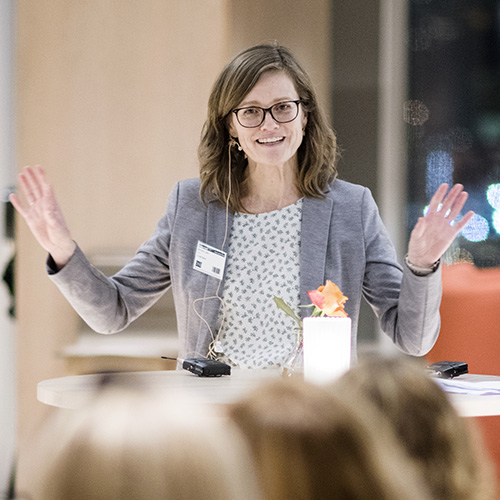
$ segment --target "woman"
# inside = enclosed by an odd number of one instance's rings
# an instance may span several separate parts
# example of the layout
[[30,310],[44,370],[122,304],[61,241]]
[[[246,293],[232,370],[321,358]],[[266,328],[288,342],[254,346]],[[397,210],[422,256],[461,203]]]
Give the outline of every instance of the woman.
[[289,379],[281,379],[264,385],[228,408],[229,415],[246,437],[251,448],[263,496],[267,500],[291,499],[302,500],[371,500],[430,499],[418,471],[413,467],[389,429],[384,424],[378,426],[364,418],[365,408],[361,401],[354,404],[336,397],[328,388]]
[[174,188],[165,214],[150,240],[142,245],[133,260],[110,280],[93,269],[72,239],[54,195],[41,169],[26,169],[19,181],[28,205],[23,204],[15,194],[10,197],[13,204],[26,221],[40,244],[49,252],[49,274],[79,314],[94,329],[105,334],[121,330],[154,303],[169,286],[173,288],[180,343],[179,357],[215,355],[239,367],[261,367],[281,365],[293,344],[293,322],[276,308],[271,298],[278,294],[298,311],[299,304],[307,304],[307,292],[331,279],[349,299],[346,310],[352,320],[352,352],[355,359],[358,315],[362,295],[369,301],[383,329],[404,352],[420,356],[430,349],[438,336],[441,286],[439,258],[472,216],[470,212],[452,226],[467,198],[462,185],[440,187],[431,201],[429,212],[419,220],[412,233],[405,266],[400,266],[369,189],[336,179],[336,138],[327,123],[308,76],[285,47],[263,44],[243,51],[224,68],[213,88],[199,151],[200,179],[182,181]]
[[497,497],[492,465],[483,449],[481,437],[472,420],[460,417],[445,393],[419,364],[404,358],[380,358],[376,357],[363,360],[331,385],[332,392],[341,399],[357,405],[361,401],[372,406],[365,412],[372,423],[377,415],[390,426],[409,457],[421,474],[434,498],[445,500],[459,499],[478,500],[492,500]]
[[243,437],[235,426],[220,417],[214,409],[196,399],[175,392],[150,390],[147,386],[135,385],[132,379],[123,385],[121,381],[109,381],[86,406],[73,411],[51,414],[49,419],[38,433],[28,456],[24,460],[31,498],[39,500],[167,500],[189,500],[207,498],[226,500],[257,500],[261,498],[250,452]]

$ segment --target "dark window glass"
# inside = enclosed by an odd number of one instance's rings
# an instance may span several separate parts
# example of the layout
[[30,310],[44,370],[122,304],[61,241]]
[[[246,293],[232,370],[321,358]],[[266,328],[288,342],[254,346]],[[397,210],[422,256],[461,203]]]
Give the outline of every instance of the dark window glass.
[[431,195],[441,182],[462,182],[471,196],[465,208],[474,210],[477,214],[445,256],[445,261],[470,260],[480,267],[500,266],[500,0],[412,0],[410,4],[409,35],[409,91],[404,113],[407,130],[408,158],[408,228],[412,228],[423,211]]

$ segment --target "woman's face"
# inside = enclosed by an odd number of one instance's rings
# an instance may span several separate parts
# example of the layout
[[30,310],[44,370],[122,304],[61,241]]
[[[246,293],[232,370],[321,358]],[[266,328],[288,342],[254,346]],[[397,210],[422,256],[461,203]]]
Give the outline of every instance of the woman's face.
[[[231,136],[238,138],[241,147],[248,157],[249,166],[259,165],[281,166],[292,163],[295,167],[297,163],[297,151],[303,139],[303,131],[307,120],[300,104],[298,115],[293,121],[286,123],[279,123],[274,120],[270,113],[266,112],[264,120],[260,126],[253,128],[245,128],[238,121],[233,112],[230,127]],[[270,71],[262,75],[254,87],[237,107],[239,108],[253,106],[268,108],[280,102],[300,100],[298,94],[290,77],[284,71]]]

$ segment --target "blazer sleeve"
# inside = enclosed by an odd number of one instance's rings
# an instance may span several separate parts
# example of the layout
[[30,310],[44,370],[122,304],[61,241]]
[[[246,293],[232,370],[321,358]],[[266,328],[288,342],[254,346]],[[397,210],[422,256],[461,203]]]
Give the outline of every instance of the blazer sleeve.
[[403,352],[416,356],[423,356],[432,348],[438,337],[440,326],[440,316],[439,312],[442,290],[441,271],[440,267],[433,273],[426,276],[416,276],[405,264],[402,268],[397,261],[395,250],[379,214],[378,209],[370,193],[366,189],[363,201],[363,229],[365,236],[366,266],[363,288],[363,294],[377,315],[381,328]]
[[177,207],[178,185],[169,199],[166,213],[159,221],[151,238],[142,245],[129,263],[113,276],[108,277],[90,264],[78,245],[68,264],[56,273],[50,265],[50,255],[48,260],[47,269],[49,276],[75,310],[92,329],[100,333],[115,333],[124,329],[135,319],[155,303],[171,285],[171,276],[169,264],[169,253],[171,230]]

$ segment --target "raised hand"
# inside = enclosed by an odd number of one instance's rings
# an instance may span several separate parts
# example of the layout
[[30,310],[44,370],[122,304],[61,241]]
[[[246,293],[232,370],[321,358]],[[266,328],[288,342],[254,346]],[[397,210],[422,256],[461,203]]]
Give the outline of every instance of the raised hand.
[[420,267],[429,267],[441,257],[451,244],[455,238],[471,219],[475,212],[469,211],[460,221],[455,221],[463,207],[468,197],[468,193],[463,190],[463,185],[456,183],[448,193],[448,184],[441,184],[432,198],[426,215],[419,218],[410,236],[408,252],[408,260],[413,264]]
[[10,194],[9,199],[19,214],[23,217],[35,238],[44,249],[49,252],[59,268],[63,267],[74,252],[75,246],[52,188],[49,184],[41,167],[37,166],[33,168],[25,167],[18,177],[19,183],[25,203],[15,194]]

